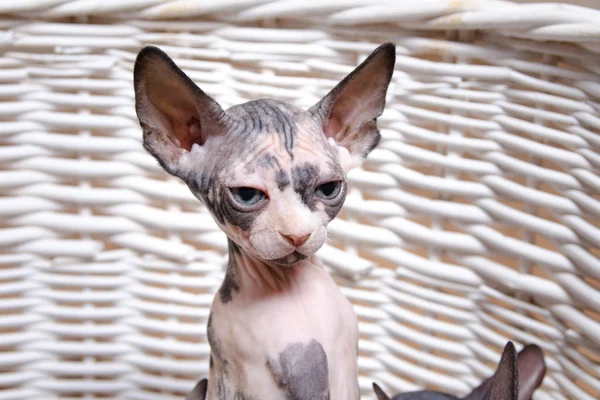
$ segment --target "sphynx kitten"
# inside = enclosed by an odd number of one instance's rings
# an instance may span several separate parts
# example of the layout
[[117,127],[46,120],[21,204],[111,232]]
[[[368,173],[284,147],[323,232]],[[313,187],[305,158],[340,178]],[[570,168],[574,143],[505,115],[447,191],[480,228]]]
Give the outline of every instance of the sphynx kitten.
[[307,111],[284,102],[270,99],[253,100],[224,110],[189,79],[164,52],[154,47],[145,47],[138,55],[134,70],[136,110],[143,132],[143,145],[167,172],[182,179],[197,198],[204,203],[228,238],[229,261],[224,280],[212,304],[207,330],[211,351],[209,380],[196,388],[210,400],[359,400],[357,361],[358,327],[354,310],[315,255],[327,238],[326,226],[339,212],[346,195],[346,172],[359,164],[380,140],[376,120],[382,113],[395,62],[395,46],[389,42],[378,48],[319,102]]

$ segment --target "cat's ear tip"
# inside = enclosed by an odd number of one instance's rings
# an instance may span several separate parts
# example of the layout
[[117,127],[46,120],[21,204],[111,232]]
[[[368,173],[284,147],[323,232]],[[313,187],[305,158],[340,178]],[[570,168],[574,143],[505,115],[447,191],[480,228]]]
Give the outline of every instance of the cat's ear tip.
[[374,54],[382,53],[385,57],[391,60],[395,61],[396,53],[396,45],[391,42],[387,42],[382,44],[374,51]]
[[144,46],[138,53],[135,60],[134,67],[134,77],[137,77],[144,67],[147,61],[158,54],[161,50],[153,46]]
[[503,350],[503,355],[506,355],[512,359],[515,359],[516,361],[516,354],[517,354],[515,346],[513,342],[512,341],[508,341],[505,346]]
[[147,45],[143,47],[142,47],[138,53],[138,57],[143,56],[145,56],[153,54],[161,54],[159,55],[165,54],[161,49],[155,46],[151,45]]
[[148,45],[142,48],[138,53],[136,57],[134,68],[134,73],[138,70],[145,64],[153,59],[155,60],[159,59],[160,60],[170,60],[170,58],[164,51],[159,48],[155,46]]
[[161,49],[155,46],[148,45],[142,48],[137,55],[134,63],[133,74],[134,88],[138,88],[143,80],[147,79],[149,75],[154,71],[157,66],[169,66],[173,69],[177,70],[178,68],[170,57]]
[[546,365],[544,357],[544,353],[543,349],[539,346],[535,344],[527,344],[519,353],[518,357],[521,358],[521,357],[529,363],[533,363],[539,367],[541,371],[545,374],[546,369]]
[[382,44],[379,47],[380,50],[388,52],[392,52],[395,53],[396,49],[396,45],[392,42],[386,42]]
[[523,351],[525,350],[538,352],[543,353],[543,351],[541,347],[535,344],[530,344],[532,343],[525,345],[522,350]]
[[508,341],[506,344],[504,349],[505,351],[516,352],[515,346],[514,345],[512,341]]
[[385,76],[388,83],[391,79],[391,77],[394,71],[396,60],[396,47],[394,43],[390,42],[386,42],[375,49],[369,58],[371,60],[376,60],[384,72],[383,76]]

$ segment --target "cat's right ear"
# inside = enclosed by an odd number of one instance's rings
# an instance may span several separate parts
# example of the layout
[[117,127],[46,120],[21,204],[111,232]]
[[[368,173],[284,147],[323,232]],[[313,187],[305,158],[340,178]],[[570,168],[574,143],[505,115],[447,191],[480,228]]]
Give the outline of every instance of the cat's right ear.
[[185,179],[188,172],[181,157],[186,153],[200,149],[210,137],[221,133],[226,125],[227,116],[217,102],[208,96],[162,51],[155,47],[147,46],[138,53],[134,68],[134,83],[136,112],[143,131],[143,144],[147,151],[153,155],[167,172]]
[[385,43],[380,46],[353,71],[347,76],[319,102],[310,108],[309,112],[321,123],[325,137],[333,141],[334,145],[340,153],[340,160],[345,171],[361,164],[363,160],[378,143],[380,139],[380,135],[377,125],[377,119],[383,112],[386,100],[386,94],[393,75],[395,62],[395,45],[391,43]]
[[205,400],[207,390],[207,386],[208,384],[207,379],[201,379],[192,390],[186,397],[185,400]]
[[[518,377],[519,391],[518,400],[532,400],[533,393],[541,384],[544,378],[546,371],[546,367],[543,352],[539,346],[533,344],[529,344],[522,349],[517,355]],[[482,384],[475,389],[466,397],[462,400],[482,400],[487,399],[494,381],[494,375],[483,381]]]
[[531,400],[533,393],[541,384],[546,373],[546,366],[542,349],[538,345],[529,344],[522,349],[519,353],[517,359],[519,379],[519,395],[518,400]]
[[389,396],[387,396],[379,386],[374,382],[373,383],[373,388],[377,396],[378,400],[390,400]]

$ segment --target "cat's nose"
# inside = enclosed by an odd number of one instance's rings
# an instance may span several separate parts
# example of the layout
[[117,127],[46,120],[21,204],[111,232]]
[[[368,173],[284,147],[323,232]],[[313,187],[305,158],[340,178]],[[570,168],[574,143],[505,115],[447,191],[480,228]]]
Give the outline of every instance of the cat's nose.
[[281,235],[289,242],[296,247],[300,246],[301,245],[306,242],[306,241],[310,236],[310,234],[302,235]]

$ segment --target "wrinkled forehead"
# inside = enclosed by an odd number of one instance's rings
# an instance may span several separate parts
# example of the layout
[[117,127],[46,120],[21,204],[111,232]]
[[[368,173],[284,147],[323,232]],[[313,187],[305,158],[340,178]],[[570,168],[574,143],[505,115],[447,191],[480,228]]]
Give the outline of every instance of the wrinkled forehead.
[[232,155],[236,161],[236,169],[243,167],[249,173],[254,172],[257,168],[262,169],[289,170],[295,166],[310,164],[322,170],[337,169],[337,163],[331,148],[327,142],[317,121],[305,111],[292,105],[283,102],[270,99],[262,99],[234,106],[226,111],[232,118],[232,124],[228,133],[230,140],[229,146],[235,149]]
[[249,145],[265,140],[265,135],[274,134],[278,137],[284,150],[291,155],[293,151],[300,132],[304,135],[315,129],[314,123],[304,110],[283,102],[270,99],[260,99],[237,105],[227,110],[227,114],[231,115],[232,125],[229,130],[229,135],[235,138],[237,142]]

